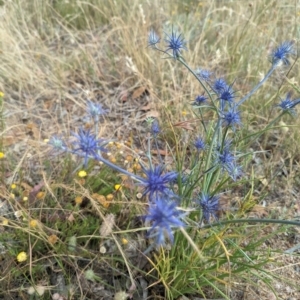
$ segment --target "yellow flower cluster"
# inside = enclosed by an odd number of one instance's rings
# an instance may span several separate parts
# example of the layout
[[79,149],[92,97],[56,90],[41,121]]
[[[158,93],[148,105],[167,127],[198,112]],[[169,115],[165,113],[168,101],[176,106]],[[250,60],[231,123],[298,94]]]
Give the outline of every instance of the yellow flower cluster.
[[21,252],[17,255],[17,261],[19,262],[23,262],[27,260],[27,254],[23,251]]

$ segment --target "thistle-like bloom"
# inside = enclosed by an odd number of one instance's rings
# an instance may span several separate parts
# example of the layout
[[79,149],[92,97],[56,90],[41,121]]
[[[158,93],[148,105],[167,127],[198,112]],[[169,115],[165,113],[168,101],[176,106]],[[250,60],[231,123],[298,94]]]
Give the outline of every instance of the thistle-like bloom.
[[234,163],[230,165],[227,171],[229,176],[231,177],[233,181],[236,181],[242,177],[243,175],[242,167],[238,165],[235,163]]
[[48,143],[52,146],[55,150],[65,152],[69,149],[68,148],[66,144],[62,139],[57,136],[52,136],[49,141]]
[[231,86],[227,85],[227,86],[220,90],[219,94],[220,106],[220,110],[223,111],[225,107],[225,103],[228,103],[230,107],[231,106],[232,106],[235,97],[234,92]]
[[184,223],[180,220],[186,215],[177,209],[177,205],[176,201],[171,201],[160,197],[154,202],[150,203],[148,214],[144,218],[146,222],[151,222],[152,225],[148,233],[148,237],[156,239],[156,245],[165,245],[165,239],[167,236],[172,244],[174,240],[174,234],[173,236],[172,228],[184,227]]
[[146,177],[142,181],[140,185],[144,186],[144,195],[148,194],[149,196],[150,201],[154,201],[158,199],[159,195],[168,196],[172,193],[168,185],[174,182],[178,177],[178,173],[176,172],[170,172],[163,174],[163,167],[160,165],[148,169],[144,169],[144,170]]
[[95,122],[98,122],[100,116],[105,114],[109,111],[107,109],[103,109],[103,108],[102,104],[98,103],[95,103],[91,101],[88,101],[87,104],[87,113],[93,118]]
[[173,57],[176,59],[180,57],[181,48],[186,50],[184,38],[181,37],[181,34],[179,34],[176,32],[172,30],[171,36],[167,34],[167,39],[164,40],[168,43],[168,48],[166,49],[166,53],[168,50],[172,50],[173,54]]
[[84,166],[86,166],[89,158],[93,158],[97,160],[99,157],[99,152],[101,151],[106,152],[106,150],[103,146],[104,140],[100,139],[97,139],[95,135],[90,132],[90,130],[85,130],[81,128],[80,128],[78,134],[73,134],[76,138],[77,140],[72,144],[76,147],[72,150],[72,153],[79,155],[84,157]]
[[207,82],[208,81],[209,81],[212,74],[213,73],[208,70],[202,69],[200,69],[200,68],[195,71],[195,72],[198,77],[203,80]]
[[294,108],[296,105],[300,103],[300,98],[298,99],[292,100],[291,97],[291,93],[288,93],[285,99],[282,99],[280,103],[277,106],[281,108],[282,110],[287,112],[294,116],[296,115],[296,112]]
[[285,41],[274,50],[273,51],[271,55],[271,61],[273,65],[276,65],[282,62],[283,64],[288,65],[290,64],[289,60],[289,56],[295,53],[293,47],[293,42],[289,41]]
[[207,97],[206,97],[203,95],[198,95],[195,99],[193,103],[192,104],[192,105],[197,106],[199,106],[207,101]]
[[228,87],[228,85],[226,81],[222,78],[217,78],[214,82],[212,87],[215,92],[216,92],[219,96],[222,91],[227,89]]
[[161,42],[160,41],[160,38],[159,37],[154,30],[155,29],[151,29],[148,36],[148,46],[151,47],[155,47],[157,43]]
[[194,145],[198,152],[205,150],[206,146],[204,141],[201,137],[197,137],[194,142]]
[[217,213],[219,210],[219,201],[220,197],[217,195],[212,196],[207,193],[202,192],[199,196],[199,200],[198,201],[200,204],[203,214],[204,219],[208,222],[210,221],[210,217],[212,216],[216,219],[218,219],[217,214]]
[[240,125],[241,125],[240,111],[239,111],[235,108],[231,108],[227,111],[229,112],[223,113],[222,117],[224,125],[230,127],[234,130],[235,130],[235,126]]
[[219,164],[222,168],[223,169],[227,169],[231,164],[235,162],[235,158],[234,156],[228,148],[226,148],[228,147],[224,148],[222,152],[218,152],[217,155],[217,159]]
[[154,137],[158,137],[157,136],[160,132],[160,127],[158,121],[155,119],[154,119],[151,124],[151,132]]
[[236,157],[234,155],[230,150],[230,141],[225,141],[225,143],[222,151],[218,150],[216,152],[216,164],[220,166],[222,171],[226,171],[231,178],[235,181],[241,177],[243,173],[241,167],[237,165]]

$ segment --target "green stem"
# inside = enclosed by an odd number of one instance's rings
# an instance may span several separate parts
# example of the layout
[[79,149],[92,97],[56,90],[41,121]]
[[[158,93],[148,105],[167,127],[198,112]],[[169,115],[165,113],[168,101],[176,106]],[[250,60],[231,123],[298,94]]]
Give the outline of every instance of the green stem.
[[202,227],[200,228],[207,228],[214,227],[222,225],[238,223],[272,223],[276,224],[293,225],[300,226],[300,221],[281,220],[271,219],[260,219],[253,218],[249,219],[242,219],[228,220],[217,222],[210,224],[205,225]]

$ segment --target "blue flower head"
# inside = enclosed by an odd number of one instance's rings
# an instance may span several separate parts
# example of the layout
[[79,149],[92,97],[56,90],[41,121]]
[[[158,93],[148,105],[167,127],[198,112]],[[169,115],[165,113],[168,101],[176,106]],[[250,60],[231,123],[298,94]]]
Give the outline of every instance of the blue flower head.
[[155,119],[154,119],[151,124],[151,132],[154,137],[156,137],[160,132],[160,127],[158,121]]
[[220,166],[220,167],[223,172],[226,171],[231,178],[235,181],[240,178],[243,174],[241,167],[237,165],[236,157],[234,155],[230,150],[231,142],[230,140],[225,141],[225,142],[222,150],[218,149],[217,148],[216,155],[216,161],[215,163]]
[[148,46],[151,47],[155,47],[157,43],[161,42],[160,41],[160,39],[156,33],[153,29],[151,29],[148,36]]
[[198,152],[205,150],[206,146],[204,141],[201,137],[197,137],[194,142],[194,145]]
[[168,44],[168,48],[166,49],[166,53],[168,50],[172,50],[173,56],[175,59],[179,58],[181,53],[180,53],[182,49],[186,49],[185,45],[186,43],[182,37],[181,38],[181,34],[179,34],[172,29],[172,31],[171,36],[167,34],[167,38],[165,40]]
[[73,134],[77,141],[73,142],[74,148],[72,151],[72,153],[79,155],[84,157],[84,166],[86,166],[89,158],[93,158],[97,160],[99,156],[99,152],[101,151],[106,152],[106,150],[103,146],[103,144],[104,140],[100,139],[97,139],[95,135],[90,132],[90,130],[85,130],[81,128],[80,128],[78,134]]
[[230,127],[234,130],[235,130],[235,126],[237,126],[241,125],[240,111],[233,107],[234,108],[230,108],[226,113],[225,111],[222,115],[223,122],[225,125],[226,126]]
[[273,65],[276,65],[280,63],[281,62],[286,65],[288,65],[290,64],[289,60],[289,56],[294,54],[295,53],[293,47],[293,42],[289,41],[285,41],[274,50],[273,51],[271,55],[271,61]]
[[231,107],[234,102],[234,98],[235,98],[234,92],[231,86],[229,84],[222,89],[220,89],[219,93],[220,107],[221,111],[223,111],[225,107],[225,103],[228,103]]
[[217,157],[219,165],[224,169],[228,169],[226,168],[231,165],[231,164],[235,162],[235,158],[234,156],[228,148],[223,148],[223,150],[222,152],[218,152]]
[[64,152],[68,150],[68,148],[66,144],[62,139],[55,135],[51,137],[48,143],[50,145],[54,148],[54,150],[60,151]]
[[210,70],[200,69],[200,68],[195,71],[195,72],[198,77],[203,80],[207,82],[209,81],[212,74],[212,72],[208,71]]
[[291,97],[291,93],[288,93],[285,99],[282,99],[280,103],[277,106],[281,108],[282,110],[287,112],[294,116],[296,115],[296,112],[294,108],[296,105],[300,103],[300,99],[292,100]]
[[150,203],[148,214],[144,218],[146,222],[151,222],[152,225],[148,233],[148,237],[156,239],[156,245],[164,245],[166,236],[172,244],[174,240],[174,234],[173,236],[172,228],[184,227],[184,223],[180,220],[186,215],[177,209],[177,205],[176,201],[171,201],[165,198],[160,197],[154,202]]
[[155,201],[160,195],[169,196],[172,194],[168,185],[174,183],[174,182],[178,177],[178,173],[176,172],[170,172],[163,174],[163,167],[160,165],[148,169],[144,169],[144,171],[146,176],[141,183],[142,186],[144,186],[144,195],[148,194],[149,196],[150,201]]
[[107,109],[103,109],[103,108],[102,104],[98,103],[95,103],[91,101],[88,101],[87,104],[87,113],[93,118],[95,122],[98,122],[100,116],[105,114],[109,111]]
[[222,78],[217,78],[214,82],[212,87],[215,92],[216,92],[219,96],[221,92],[227,89],[228,89],[229,86],[226,81]]
[[199,106],[207,101],[207,97],[203,95],[198,95],[195,99],[192,105]]
[[234,92],[231,86],[226,86],[228,87],[224,87],[221,91],[220,89],[219,96],[220,100],[223,100],[229,102],[233,102],[234,98],[235,97]]
[[219,201],[220,197],[217,195],[212,196],[207,193],[203,193],[203,192],[199,195],[199,199],[198,201],[200,204],[203,214],[204,219],[208,222],[210,221],[210,217],[212,216],[216,219],[218,219],[217,214],[217,213],[219,210]]
[[236,164],[237,163],[233,163],[230,165],[229,166],[227,170],[228,174],[234,182],[235,181],[236,181],[242,177],[243,175],[242,167]]

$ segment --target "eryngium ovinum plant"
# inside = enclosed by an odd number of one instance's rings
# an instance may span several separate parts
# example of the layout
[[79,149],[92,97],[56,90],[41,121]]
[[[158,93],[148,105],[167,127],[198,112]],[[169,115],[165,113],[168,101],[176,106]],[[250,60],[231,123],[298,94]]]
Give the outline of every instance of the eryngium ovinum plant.
[[[229,182],[240,182],[249,188],[240,207],[251,208],[251,203],[247,206],[253,188],[251,175],[247,177],[242,168],[243,160],[247,158],[247,153],[239,148],[239,141],[243,140],[239,133],[242,126],[241,105],[251,97],[271,76],[275,70],[289,65],[290,59],[295,53],[293,42],[285,41],[270,54],[270,68],[263,79],[247,94],[238,100],[233,84],[228,83],[224,77],[217,77],[213,72],[203,69],[194,70],[184,60],[182,53],[187,50],[184,38],[173,28],[171,33],[166,35],[164,48],[160,48],[161,40],[152,29],[149,34],[147,46],[184,66],[199,83],[204,93],[196,97],[193,106],[195,113],[199,120],[199,133],[190,146],[189,168],[183,167],[184,163],[178,163],[173,166],[167,166],[159,154],[159,141],[163,136],[158,120],[146,120],[150,131],[146,159],[140,158],[141,172],[133,173],[110,161],[105,156],[107,141],[98,138],[98,127],[101,115],[108,113],[101,104],[92,102],[87,103],[87,113],[95,122],[95,131],[80,129],[78,133],[73,135],[72,142],[56,136],[51,137],[50,143],[57,151],[74,154],[83,159],[84,167],[91,160],[95,160],[133,179],[138,187],[143,189],[143,194],[147,209],[145,215],[140,216],[146,226],[145,235],[149,242],[147,248],[142,250],[152,265],[152,275],[157,277],[156,282],[164,284],[166,299],[174,299],[181,295],[197,294],[205,297],[208,290],[212,290],[226,299],[230,299],[227,292],[234,275],[247,274],[244,279],[252,280],[255,276],[269,284],[269,274],[261,267],[269,260],[269,251],[257,256],[257,248],[265,239],[255,238],[261,227],[253,224],[274,223],[294,225],[300,224],[292,221],[265,219],[247,219],[242,208],[233,214],[230,209],[221,216],[220,194],[228,192]],[[292,99],[290,93],[277,105],[279,115],[260,132],[251,134],[251,137],[257,137],[268,129],[285,114],[295,115],[295,106],[299,103],[300,99]],[[207,121],[203,117],[208,110],[213,112]],[[151,151],[153,146],[158,151]]]

